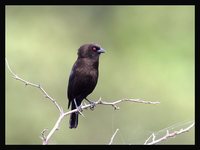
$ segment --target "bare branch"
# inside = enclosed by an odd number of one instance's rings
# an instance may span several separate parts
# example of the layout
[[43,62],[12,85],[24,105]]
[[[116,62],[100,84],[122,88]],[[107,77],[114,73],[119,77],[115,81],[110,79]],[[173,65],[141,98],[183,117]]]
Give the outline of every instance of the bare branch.
[[45,96],[45,98],[47,98],[54,103],[57,108],[60,112],[61,114],[63,111],[63,110],[61,106],[58,106],[60,105],[56,102],[55,98],[54,100],[51,96],[50,97],[48,93],[47,95],[47,92],[40,86],[42,85],[32,83],[21,78],[14,73],[11,69],[8,63],[6,58],[5,57],[7,68],[8,66],[8,69],[12,75],[13,75],[14,79],[18,80],[24,83],[26,84],[24,85],[29,85],[36,88],[40,89],[40,90]]
[[[162,137],[156,140],[155,139],[155,134],[154,133],[145,141],[144,145],[152,145],[157,144],[172,137],[176,137],[174,136],[179,135],[183,133],[188,132],[193,126],[194,128],[194,124],[196,123],[192,123],[191,125],[184,129],[183,128],[178,131],[174,131],[171,133],[169,133],[169,130],[167,130],[165,135]],[[151,137],[152,139],[150,142]]]
[[65,115],[63,114],[65,113],[61,113],[59,117],[54,126],[45,139],[43,139],[43,145],[47,145],[49,141],[49,140],[55,132],[55,131],[59,129],[59,126],[61,122]]
[[111,145],[115,136],[117,133],[119,129],[116,129],[116,130],[112,137],[111,138],[110,143],[109,141],[109,145]]
[[141,99],[129,99],[125,98],[125,99],[118,100],[113,102],[107,102],[99,100],[99,103],[98,104],[106,105],[110,105],[114,107],[114,109],[119,109],[119,108],[116,104],[127,101],[130,102],[140,103],[147,104],[159,104],[160,102],[145,101]]
[[109,105],[113,106],[116,110],[116,108],[119,109],[118,105],[117,107],[116,104],[127,101],[132,102],[138,103],[151,104],[157,104],[160,102],[143,101],[145,100],[135,99],[124,99],[112,102],[106,102],[101,100],[101,97],[99,100],[93,103],[84,105],[85,106],[81,106],[81,108],[77,108],[70,111],[61,113],[59,118],[58,119],[56,123],[48,135],[45,142],[42,143],[44,144],[48,144],[48,141],[53,134],[56,130],[57,129],[58,129],[60,123],[64,117],[65,116],[66,116],[72,113],[76,112],[80,112],[81,111],[78,109],[82,109],[82,110],[92,107],[92,105],[96,104],[95,105],[95,106],[99,104],[104,105]]
[[[46,137],[45,134],[47,130],[48,129],[44,129],[41,133],[41,137],[44,145],[48,144],[49,140],[55,132],[55,131],[59,129],[59,126],[63,118],[68,115],[75,112],[80,112],[80,109],[84,109],[91,108],[99,104],[104,105],[109,105],[113,107],[115,108],[113,109],[118,109],[120,108],[116,105],[122,102],[128,101],[129,102],[139,103],[148,104],[159,104],[160,102],[145,101],[140,99],[123,99],[112,102],[110,102],[102,101],[100,97],[99,100],[93,103],[89,104],[81,105],[81,107],[67,112],[64,112],[61,106],[57,103],[55,99],[54,99],[50,96],[49,95],[39,84],[32,83],[21,78],[14,73],[11,69],[6,58],[6,64],[9,71],[12,75],[13,75],[14,79],[18,80],[22,82],[26,85],[30,85],[31,86],[39,89],[45,96],[45,98],[47,98],[56,106],[60,113],[59,117],[56,122],[54,126],[50,131]],[[118,128],[112,137],[110,143],[112,143],[112,141],[118,130]],[[82,116],[85,116],[82,114],[81,112]]]

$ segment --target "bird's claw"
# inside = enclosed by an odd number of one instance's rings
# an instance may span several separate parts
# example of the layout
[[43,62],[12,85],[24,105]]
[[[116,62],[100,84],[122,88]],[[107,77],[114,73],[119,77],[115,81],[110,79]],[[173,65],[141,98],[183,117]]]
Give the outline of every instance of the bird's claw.
[[93,110],[94,110],[95,105],[96,106],[95,102],[90,101],[90,109]]
[[87,99],[86,97],[85,100],[87,100],[90,104],[90,109],[93,110],[94,110],[94,108],[96,105],[96,103]]
[[82,112],[83,110],[81,105],[77,107],[78,111],[78,113]]

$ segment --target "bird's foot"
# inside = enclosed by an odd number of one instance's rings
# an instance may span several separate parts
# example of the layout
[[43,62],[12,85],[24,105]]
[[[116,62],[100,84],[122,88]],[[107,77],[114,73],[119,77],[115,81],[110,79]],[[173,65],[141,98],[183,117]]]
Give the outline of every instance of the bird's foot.
[[85,98],[90,104],[90,109],[93,110],[94,110],[95,105],[96,106],[95,102],[91,101],[86,98]]
[[82,105],[78,106],[77,105],[76,100],[74,98],[74,103],[76,107],[76,108],[80,114],[81,112],[82,110],[83,112]]
[[78,111],[79,112],[75,112],[78,113],[82,116],[85,117],[82,112],[83,111],[82,106],[83,105],[81,105],[77,107]]
[[96,106],[95,102],[91,101],[90,104],[91,105],[90,108],[93,112],[95,106]]
[[81,105],[77,107],[79,113],[83,111],[82,106],[83,105]]

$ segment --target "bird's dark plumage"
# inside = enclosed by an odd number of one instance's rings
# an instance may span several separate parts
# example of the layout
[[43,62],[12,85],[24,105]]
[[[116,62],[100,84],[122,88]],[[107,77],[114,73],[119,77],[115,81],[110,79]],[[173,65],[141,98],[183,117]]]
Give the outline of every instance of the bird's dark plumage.
[[[82,101],[93,91],[97,83],[98,79],[98,75],[99,57],[101,53],[105,52],[99,45],[93,44],[83,44],[78,50],[78,57],[72,68],[68,84],[68,91],[67,91],[69,103],[68,104],[68,108],[69,108],[71,104],[71,110],[76,109],[76,107],[80,106]],[[78,113],[72,113],[70,116],[69,127],[72,128],[76,128],[78,124]]]

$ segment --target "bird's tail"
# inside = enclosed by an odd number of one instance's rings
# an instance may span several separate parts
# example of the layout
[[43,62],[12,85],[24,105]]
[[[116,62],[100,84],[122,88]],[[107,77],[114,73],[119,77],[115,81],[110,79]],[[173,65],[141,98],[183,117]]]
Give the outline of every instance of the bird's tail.
[[78,125],[78,113],[75,112],[75,113],[70,114],[70,120],[69,124],[70,124],[69,128],[76,128]]
[[[69,127],[70,128],[76,128],[78,125],[78,112],[76,112],[71,114],[70,113]],[[71,110],[76,109],[76,107],[73,101],[72,103]]]

